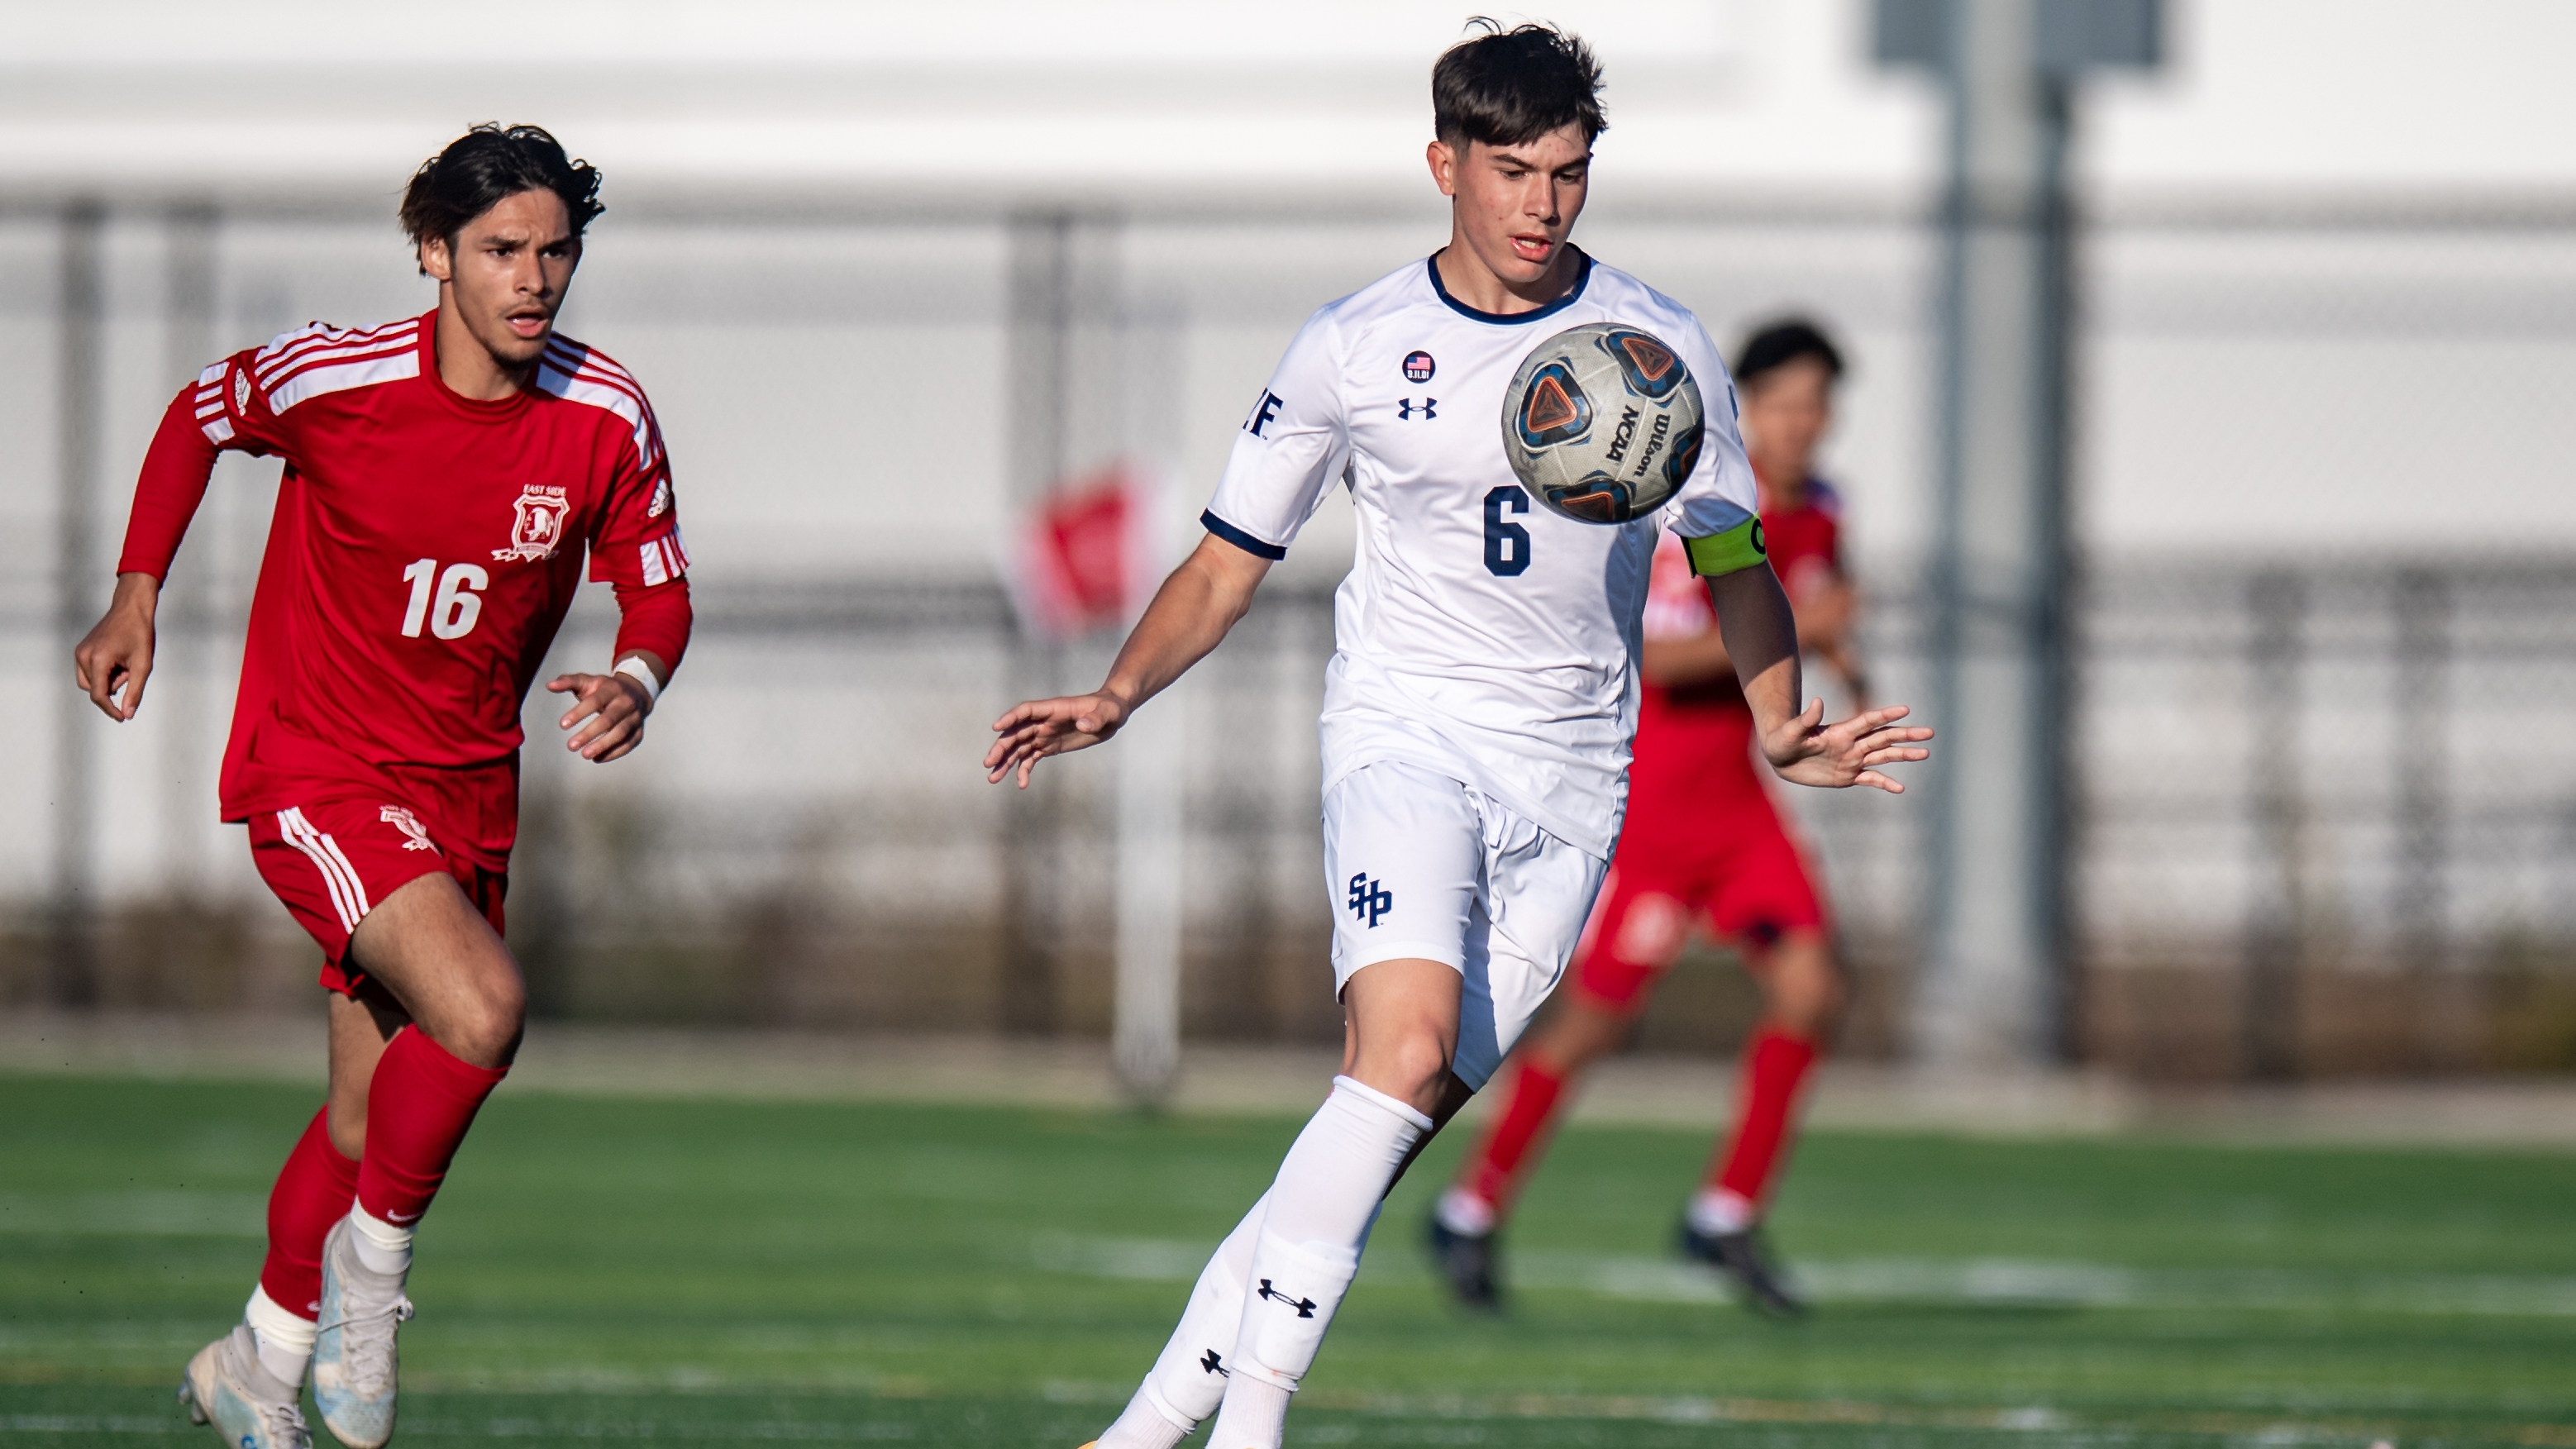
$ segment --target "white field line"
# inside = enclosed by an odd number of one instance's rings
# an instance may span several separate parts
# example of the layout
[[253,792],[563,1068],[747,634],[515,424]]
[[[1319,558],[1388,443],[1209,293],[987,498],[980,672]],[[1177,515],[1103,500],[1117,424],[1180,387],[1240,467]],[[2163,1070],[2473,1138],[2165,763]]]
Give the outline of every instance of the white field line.
[[206,1191],[143,1191],[135,1192],[91,1192],[0,1193],[0,1234],[264,1237],[266,1200],[262,1194]]
[[[1816,1301],[2163,1309],[2245,1309],[2366,1312],[2423,1315],[2576,1316],[2576,1277],[2413,1273],[2369,1273],[2276,1269],[2143,1269],[2077,1261],[1879,1258],[1802,1261],[1792,1271],[1799,1286]],[[1694,1263],[1658,1258],[1535,1252],[1505,1258],[1506,1282],[1518,1288],[1563,1290],[1628,1301],[1719,1303],[1730,1299],[1716,1274]],[[1169,1240],[1052,1236],[1040,1239],[1031,1257],[1040,1269],[1094,1278],[1163,1282],[1193,1282],[1213,1245]],[[1407,1254],[1380,1253],[1369,1263],[1373,1278],[1421,1276]]]

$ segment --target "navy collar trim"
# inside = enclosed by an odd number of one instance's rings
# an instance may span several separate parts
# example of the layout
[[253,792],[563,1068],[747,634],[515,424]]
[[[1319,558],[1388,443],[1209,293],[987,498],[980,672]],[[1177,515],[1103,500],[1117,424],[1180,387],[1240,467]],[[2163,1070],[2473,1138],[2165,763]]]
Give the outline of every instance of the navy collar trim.
[[1541,320],[1565,309],[1581,299],[1587,288],[1594,260],[1578,246],[1579,271],[1575,283],[1563,296],[1545,306],[1529,311],[1505,314],[1483,311],[1460,302],[1447,291],[1436,264],[1437,252],[1427,258],[1425,264],[1430,283],[1440,300],[1457,313],[1471,320],[1498,325],[1521,325]]

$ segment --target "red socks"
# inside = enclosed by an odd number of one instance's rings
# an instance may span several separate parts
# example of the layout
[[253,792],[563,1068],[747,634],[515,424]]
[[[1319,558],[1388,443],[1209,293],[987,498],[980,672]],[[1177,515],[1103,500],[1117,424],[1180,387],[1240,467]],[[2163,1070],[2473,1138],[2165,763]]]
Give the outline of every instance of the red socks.
[[368,1214],[395,1227],[412,1228],[436,1193],[455,1152],[482,1103],[507,1073],[507,1068],[483,1069],[462,1062],[414,1027],[405,1027],[390,1040],[370,1081],[367,1149],[356,1171],[356,1201]]
[[1498,1213],[1510,1204],[1517,1192],[1525,1165],[1552,1125],[1565,1083],[1563,1077],[1524,1057],[1515,1060],[1508,1102],[1481,1139],[1468,1171],[1459,1181],[1464,1191]]
[[357,1189],[361,1165],[339,1153],[328,1135],[328,1107],[317,1114],[292,1150],[273,1188],[268,1208],[268,1250],[259,1281],[269,1300],[290,1312],[309,1318],[317,1316],[324,1240],[332,1226],[348,1214]]
[[1737,1129],[1729,1147],[1714,1169],[1709,1186],[1751,1205],[1760,1205],[1773,1178],[1799,1088],[1819,1055],[1815,1044],[1786,1034],[1768,1023],[1758,1030],[1745,1055],[1745,1086]]

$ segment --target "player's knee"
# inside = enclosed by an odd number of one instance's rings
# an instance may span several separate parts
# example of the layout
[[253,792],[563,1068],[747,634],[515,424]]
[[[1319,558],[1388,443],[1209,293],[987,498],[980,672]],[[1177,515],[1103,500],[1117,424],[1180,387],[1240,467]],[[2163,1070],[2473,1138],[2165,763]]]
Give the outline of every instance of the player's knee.
[[1440,1095],[1450,1078],[1450,1047],[1439,1032],[1426,1026],[1415,1030],[1391,1032],[1365,1040],[1356,1054],[1351,1074],[1365,1085],[1423,1107]]
[[1767,978],[1772,1014],[1790,1029],[1810,1038],[1827,1034],[1838,1024],[1848,999],[1847,983],[1829,939],[1819,933],[1791,932],[1778,942]]
[[333,1147],[344,1157],[354,1161],[363,1156],[366,1138],[367,1112],[363,1097],[353,1102],[343,1102],[336,1094],[329,1105],[326,1128]]
[[1393,1078],[1405,1087],[1408,1100],[1444,1091],[1450,1075],[1451,1050],[1435,1031],[1422,1030],[1405,1034],[1396,1043],[1384,1065]]
[[456,1041],[444,1044],[458,1057],[482,1066],[503,1066],[513,1058],[524,1029],[526,1006],[525,988],[515,971],[488,972],[474,984],[449,1028]]

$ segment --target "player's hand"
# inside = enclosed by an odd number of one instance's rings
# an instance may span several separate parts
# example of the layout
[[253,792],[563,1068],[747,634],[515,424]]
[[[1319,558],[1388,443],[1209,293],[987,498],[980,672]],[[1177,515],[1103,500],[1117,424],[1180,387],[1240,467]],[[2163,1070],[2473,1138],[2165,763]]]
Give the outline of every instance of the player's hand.
[[984,758],[989,783],[997,783],[1016,771],[1019,787],[1025,789],[1037,762],[1044,757],[1089,747],[1113,736],[1129,715],[1129,705],[1116,695],[1103,692],[1078,697],[1063,697],[1022,703],[996,721],[992,727],[999,737]]
[[1779,776],[1794,783],[1824,788],[1867,786],[1902,794],[1905,785],[1880,773],[1877,766],[1922,761],[1931,752],[1917,746],[1935,735],[1926,727],[1900,727],[1895,723],[1911,713],[1905,705],[1866,710],[1829,727],[1823,723],[1823,700],[1812,700],[1805,711],[1763,736],[1763,752]]
[[120,574],[108,610],[74,649],[75,682],[108,717],[123,722],[135,716],[153,665],[156,642],[155,618],[161,581],[146,572]]
[[623,674],[565,674],[547,683],[548,691],[574,695],[574,703],[558,724],[568,731],[584,720],[589,721],[567,740],[567,748],[594,762],[607,763],[628,754],[641,742],[651,702],[642,684]]

